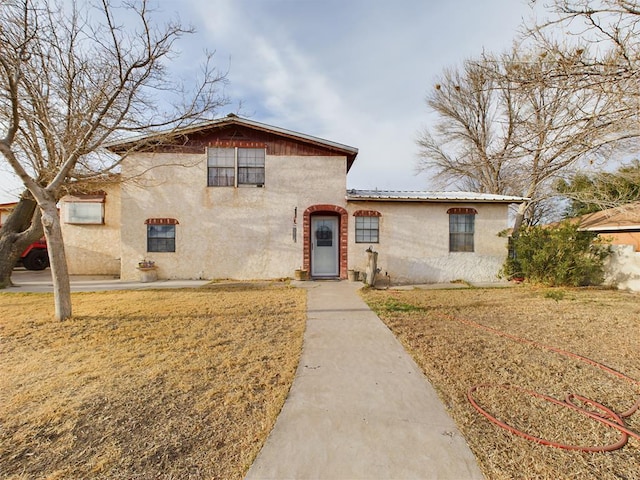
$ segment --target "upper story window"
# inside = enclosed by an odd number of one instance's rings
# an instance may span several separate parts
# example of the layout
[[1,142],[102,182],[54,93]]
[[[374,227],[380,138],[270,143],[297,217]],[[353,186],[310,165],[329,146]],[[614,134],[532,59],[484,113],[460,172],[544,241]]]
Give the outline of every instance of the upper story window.
[[449,252],[474,252],[475,215],[478,213],[474,208],[452,208],[447,211],[449,215]]
[[257,148],[232,147],[224,148],[212,147],[207,149],[208,182],[208,186],[239,186],[244,185],[263,186],[265,179],[265,148]]
[[235,148],[208,148],[208,186],[235,186]]
[[78,195],[69,196],[64,199],[65,213],[65,223],[72,224],[100,225],[104,224],[104,211],[105,193],[98,194]]
[[379,218],[381,215],[379,212],[371,210],[359,210],[354,213],[355,219],[355,237],[356,243],[379,243]]

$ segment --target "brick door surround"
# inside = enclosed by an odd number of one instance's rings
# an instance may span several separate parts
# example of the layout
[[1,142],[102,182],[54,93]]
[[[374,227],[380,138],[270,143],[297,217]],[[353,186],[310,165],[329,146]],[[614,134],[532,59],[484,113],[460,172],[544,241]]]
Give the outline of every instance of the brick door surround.
[[311,217],[316,215],[339,216],[339,279],[347,279],[348,253],[348,213],[343,207],[327,204],[320,204],[308,207],[304,212],[303,217],[303,268],[311,273]]

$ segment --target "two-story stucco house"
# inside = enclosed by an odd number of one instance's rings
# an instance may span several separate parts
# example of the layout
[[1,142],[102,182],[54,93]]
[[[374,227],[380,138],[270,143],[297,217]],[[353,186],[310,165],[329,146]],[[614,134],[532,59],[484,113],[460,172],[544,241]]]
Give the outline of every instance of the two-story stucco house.
[[121,183],[91,196],[66,197],[61,204],[66,249],[72,274],[114,273],[126,281],[138,278],[138,263],[144,259],[155,262],[159,278],[201,279],[258,279],[292,277],[296,269],[305,269],[314,278],[346,278],[348,269],[365,270],[367,248],[378,251],[378,267],[396,283],[495,280],[506,255],[506,241],[496,235],[508,227],[508,205],[523,200],[518,197],[464,193],[394,192],[347,190],[347,175],[357,156],[356,148],[231,115],[174,133],[170,138],[149,136],[107,146],[114,154],[128,153],[122,162]]

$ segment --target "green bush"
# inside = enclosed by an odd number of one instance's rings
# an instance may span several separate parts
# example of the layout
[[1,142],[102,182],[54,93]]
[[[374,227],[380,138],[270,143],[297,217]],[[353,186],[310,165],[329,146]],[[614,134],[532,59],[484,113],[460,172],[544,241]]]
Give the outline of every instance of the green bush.
[[552,286],[584,286],[601,284],[604,278],[604,261],[610,252],[608,246],[592,232],[579,231],[576,223],[565,221],[555,227],[531,227],[523,228],[517,237],[510,242],[510,251],[502,273],[509,278],[523,277],[529,282]]

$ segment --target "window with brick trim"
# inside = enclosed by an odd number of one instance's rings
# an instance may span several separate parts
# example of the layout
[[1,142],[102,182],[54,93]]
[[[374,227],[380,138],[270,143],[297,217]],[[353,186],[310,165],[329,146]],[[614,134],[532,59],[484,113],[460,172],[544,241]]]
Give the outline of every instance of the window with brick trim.
[[475,215],[477,214],[477,210],[470,208],[453,208],[446,211],[449,215],[449,252],[474,252]]
[[208,186],[218,186],[216,187],[247,185],[263,186],[265,179],[265,148],[259,148],[229,147],[224,148],[216,147],[209,147],[207,151]]
[[176,219],[163,218],[161,219],[148,219],[144,222],[147,226],[147,252],[175,252],[176,226],[178,223]]
[[355,237],[356,243],[379,243],[379,216],[355,216]]

